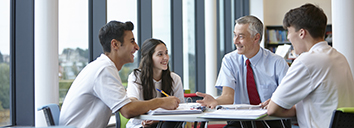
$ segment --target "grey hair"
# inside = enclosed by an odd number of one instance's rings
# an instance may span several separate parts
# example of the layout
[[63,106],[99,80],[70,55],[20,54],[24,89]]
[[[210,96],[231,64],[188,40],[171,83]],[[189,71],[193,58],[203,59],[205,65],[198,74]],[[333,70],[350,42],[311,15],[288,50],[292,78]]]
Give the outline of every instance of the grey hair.
[[258,32],[260,34],[260,38],[259,42],[261,42],[263,34],[263,24],[257,17],[250,15],[248,16],[244,16],[239,18],[235,21],[237,25],[238,24],[249,24],[248,30],[250,33],[253,38]]

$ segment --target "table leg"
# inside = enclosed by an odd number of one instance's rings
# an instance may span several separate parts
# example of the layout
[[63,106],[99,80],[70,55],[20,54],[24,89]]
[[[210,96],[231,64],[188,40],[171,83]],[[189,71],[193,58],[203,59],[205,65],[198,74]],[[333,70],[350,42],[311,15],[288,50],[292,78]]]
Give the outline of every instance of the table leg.
[[200,128],[206,128],[204,127],[208,125],[205,125],[208,123],[206,122],[201,122],[200,124]]
[[194,128],[197,128],[198,122],[196,122],[198,121],[194,122]]
[[255,121],[251,121],[251,124],[252,128],[257,128],[256,123]]

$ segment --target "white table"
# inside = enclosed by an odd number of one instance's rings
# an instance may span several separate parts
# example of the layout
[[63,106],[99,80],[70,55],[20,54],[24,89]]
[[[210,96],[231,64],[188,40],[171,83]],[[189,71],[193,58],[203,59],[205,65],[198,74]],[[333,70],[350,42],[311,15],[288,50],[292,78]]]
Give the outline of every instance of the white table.
[[215,116],[215,118],[210,117],[206,118],[203,117],[204,114],[203,113],[201,114],[190,114],[172,115],[141,115],[134,118],[137,119],[150,120],[169,121],[186,121],[190,122],[199,121],[245,121],[264,120],[273,120],[288,119],[292,119],[296,117],[278,117],[268,116],[258,119],[241,118],[237,118],[220,116]]
[[[267,116],[259,119],[241,118],[239,117],[235,118],[228,116],[215,116],[215,118],[213,117],[203,117],[205,113],[209,112],[208,111],[200,114],[189,114],[171,115],[147,115],[147,114],[134,117],[137,119],[149,120],[164,121],[175,121],[194,122],[200,122],[219,121],[254,121],[259,120],[257,121],[266,120],[275,120],[286,119],[290,119],[294,120],[296,118],[294,117],[281,117]],[[204,123],[203,125],[205,125]]]

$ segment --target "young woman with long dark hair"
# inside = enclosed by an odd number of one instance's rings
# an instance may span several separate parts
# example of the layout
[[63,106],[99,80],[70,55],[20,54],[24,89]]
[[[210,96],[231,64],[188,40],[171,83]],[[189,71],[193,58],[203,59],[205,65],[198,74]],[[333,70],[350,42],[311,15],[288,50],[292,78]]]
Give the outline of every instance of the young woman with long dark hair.
[[[139,68],[134,70],[129,76],[128,81],[127,94],[131,99],[140,100],[148,100],[159,97],[167,97],[165,95],[156,90],[159,89],[171,96],[174,96],[180,99],[181,103],[184,101],[183,88],[181,78],[175,73],[170,71],[168,66],[169,58],[168,51],[166,45],[163,41],[156,39],[148,39],[142,44],[141,51],[141,59],[140,63]],[[158,122],[150,121],[146,121],[134,119],[129,119],[131,120],[127,123],[127,127],[153,127]],[[175,124],[180,124],[179,122]]]

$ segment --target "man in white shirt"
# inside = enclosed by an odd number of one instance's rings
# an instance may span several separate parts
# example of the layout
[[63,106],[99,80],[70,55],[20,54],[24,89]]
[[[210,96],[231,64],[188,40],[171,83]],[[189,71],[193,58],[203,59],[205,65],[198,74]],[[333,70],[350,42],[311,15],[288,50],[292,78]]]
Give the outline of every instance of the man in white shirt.
[[124,23],[116,21],[111,21],[102,27],[99,32],[99,37],[104,53],[94,61],[87,65],[79,74],[71,86],[64,100],[60,115],[59,124],[62,125],[74,126],[79,128],[83,127],[102,128],[106,127],[112,114],[119,111],[124,117],[129,118],[148,112],[150,110],[158,108],[172,109],[176,109],[180,101],[179,99],[173,96],[162,98],[157,98],[146,101],[139,101],[128,98],[124,87],[123,86],[118,72],[124,64],[134,62],[134,54],[139,48],[135,41],[132,31],[134,27],[131,22],[126,22]]
[[329,46],[326,41],[323,40],[327,22],[327,18],[322,9],[311,4],[306,4],[298,8],[293,9],[286,13],[283,22],[283,26],[288,29],[288,38],[292,44],[296,54],[300,54],[292,64],[279,86],[273,94],[268,106],[268,114],[274,116],[296,116],[300,127],[328,128],[329,126],[333,111],[340,107],[354,107],[354,82],[350,67],[345,57],[335,49]]

